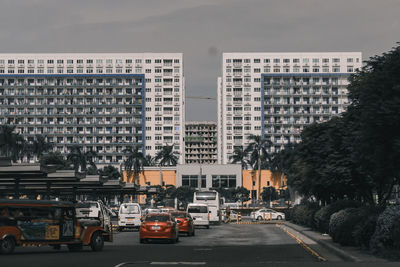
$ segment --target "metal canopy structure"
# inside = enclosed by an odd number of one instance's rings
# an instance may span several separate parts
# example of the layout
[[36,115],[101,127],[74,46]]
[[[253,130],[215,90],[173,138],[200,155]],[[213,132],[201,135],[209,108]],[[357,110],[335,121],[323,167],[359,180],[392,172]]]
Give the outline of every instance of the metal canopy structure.
[[4,161],[0,161],[0,189],[0,198],[5,197],[9,197],[18,198],[23,195],[32,196],[41,196],[48,199],[52,197],[56,197],[64,199],[71,199],[75,200],[77,196],[83,195],[97,197],[106,197],[116,196],[121,197],[126,194],[131,195],[135,195],[139,187],[119,180],[109,180],[105,177],[97,175],[88,175],[70,170],[57,170],[56,166],[41,166],[38,164],[20,164],[10,165],[12,163],[4,164]]

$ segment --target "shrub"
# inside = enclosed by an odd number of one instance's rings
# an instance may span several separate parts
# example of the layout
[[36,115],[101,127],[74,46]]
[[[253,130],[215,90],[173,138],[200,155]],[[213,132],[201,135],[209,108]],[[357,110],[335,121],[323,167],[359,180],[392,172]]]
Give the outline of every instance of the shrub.
[[373,252],[378,253],[384,252],[385,249],[394,249],[399,247],[400,243],[399,239],[400,237],[400,204],[395,206],[388,206],[379,216],[377,222],[375,231],[371,239],[370,243],[370,247]]
[[373,214],[368,215],[365,219],[360,221],[354,228],[353,233],[354,240],[356,245],[364,248],[369,249],[370,245],[370,242],[371,238],[375,231],[377,221],[379,214],[375,213],[376,214],[372,213]]
[[353,234],[356,225],[366,217],[369,212],[367,208],[363,207],[364,208],[348,208],[335,213],[331,217],[329,227],[329,233],[332,238],[334,242],[337,242],[344,246],[349,245],[356,245],[356,243]]
[[293,222],[302,225],[308,226],[314,228],[314,224],[313,219],[314,215],[319,209],[318,203],[308,202],[307,203],[296,205],[293,209],[291,214]]
[[314,219],[314,223],[316,227],[317,230],[323,233],[327,233],[329,230],[329,224],[331,216],[331,215],[343,209],[348,208],[355,208],[360,206],[360,203],[356,201],[348,200],[340,200],[338,201],[333,203],[322,208],[318,211],[315,214]]

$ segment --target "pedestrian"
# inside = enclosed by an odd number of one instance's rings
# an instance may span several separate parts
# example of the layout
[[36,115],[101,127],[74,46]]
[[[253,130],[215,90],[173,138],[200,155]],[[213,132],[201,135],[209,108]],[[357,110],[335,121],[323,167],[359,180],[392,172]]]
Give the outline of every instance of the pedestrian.
[[225,223],[229,223],[231,219],[230,217],[231,215],[230,207],[228,206],[226,209],[226,219]]

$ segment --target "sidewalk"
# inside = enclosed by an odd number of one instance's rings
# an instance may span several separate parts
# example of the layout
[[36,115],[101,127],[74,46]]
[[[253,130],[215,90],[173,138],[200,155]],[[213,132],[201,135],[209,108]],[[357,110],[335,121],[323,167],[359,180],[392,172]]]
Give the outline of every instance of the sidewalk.
[[[315,242],[322,247],[326,249],[340,258],[345,261],[356,262],[388,262],[384,259],[378,258],[372,255],[368,254],[368,252],[360,249],[360,248],[348,246],[344,247],[338,244],[333,242],[330,236],[326,234],[322,234],[311,229],[310,228],[298,225],[286,221],[281,224],[287,227],[289,231],[294,232],[295,236],[297,231],[297,237],[301,239],[307,238]],[[306,243],[307,243],[307,240],[302,240]]]

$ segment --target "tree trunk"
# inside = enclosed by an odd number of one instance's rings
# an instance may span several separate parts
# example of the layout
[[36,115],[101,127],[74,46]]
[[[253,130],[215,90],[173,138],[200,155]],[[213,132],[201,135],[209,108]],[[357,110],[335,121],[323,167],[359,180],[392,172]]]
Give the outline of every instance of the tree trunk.
[[262,199],[261,198],[261,153],[259,153],[258,162],[258,200]]

